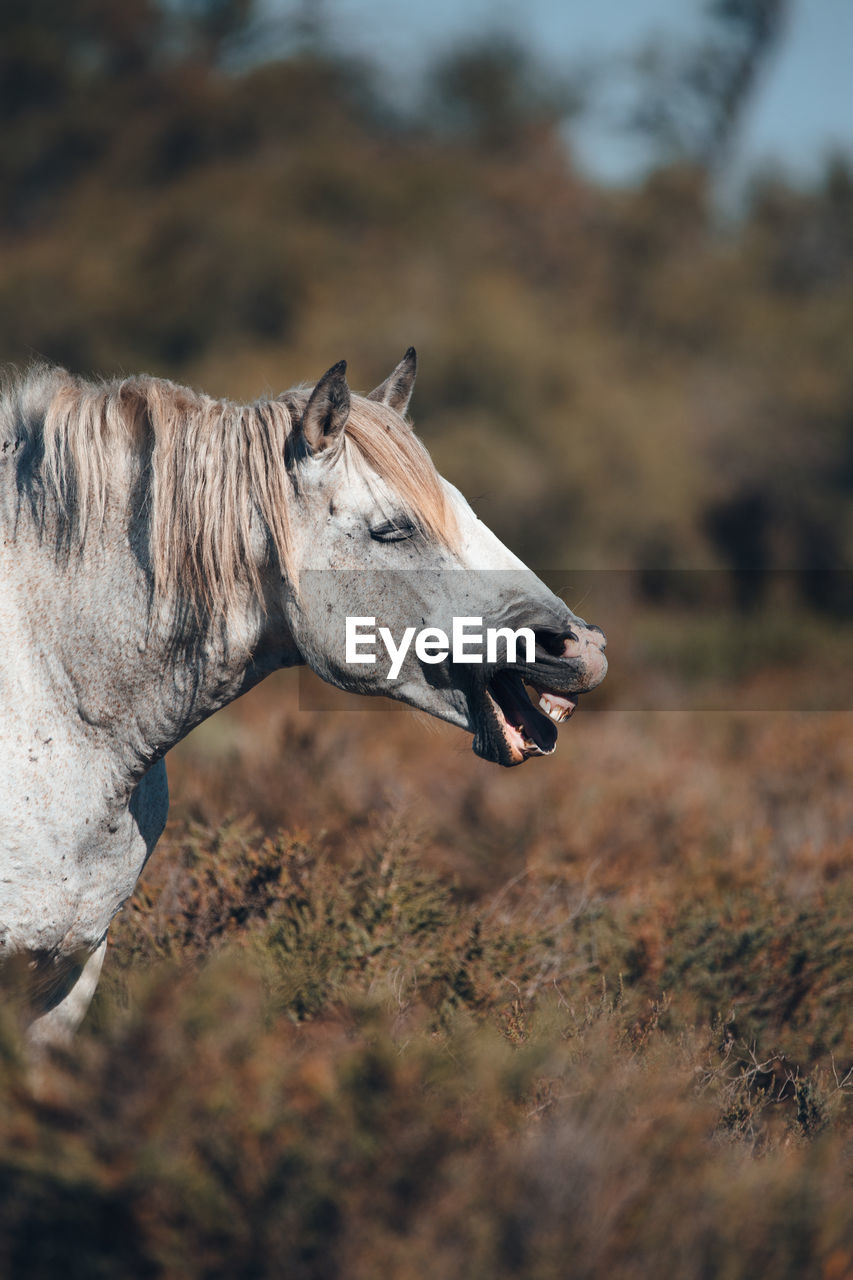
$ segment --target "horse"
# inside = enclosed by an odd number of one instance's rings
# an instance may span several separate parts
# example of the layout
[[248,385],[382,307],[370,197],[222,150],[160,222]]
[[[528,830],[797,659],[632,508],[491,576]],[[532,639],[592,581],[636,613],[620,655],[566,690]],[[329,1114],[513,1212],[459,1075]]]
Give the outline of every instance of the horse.
[[[24,974],[26,1039],[34,1052],[69,1040],[84,1016],[99,979],[111,921],[129,897],[164,828],[169,804],[164,755],[195,726],[275,670],[304,664],[341,689],[395,698],[471,733],[474,751],[486,760],[509,767],[554,751],[558,726],[606,673],[604,632],[579,618],[503,545],[436,469],[407,419],[417,360],[411,347],[389,377],[365,397],[350,392],[342,360],[315,382],[243,406],[147,375],[94,383],[45,364],[8,377],[0,393],[0,707],[0,972]],[[392,681],[381,662],[347,661],[345,619],[385,622],[389,636],[416,620],[428,631],[461,617],[463,623],[486,620],[507,643],[485,661],[439,653],[427,643],[408,648]],[[535,640],[521,656],[508,652],[513,627]]]

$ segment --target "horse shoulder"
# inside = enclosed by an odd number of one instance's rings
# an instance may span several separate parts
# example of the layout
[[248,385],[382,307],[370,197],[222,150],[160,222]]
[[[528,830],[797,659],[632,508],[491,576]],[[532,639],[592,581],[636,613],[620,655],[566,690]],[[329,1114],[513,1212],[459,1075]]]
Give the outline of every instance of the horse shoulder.
[[62,743],[42,742],[40,756],[28,755],[23,768],[0,771],[0,955],[20,951],[70,953],[97,945],[114,916],[133,891],[138,878],[163,829],[168,811],[168,791],[164,761],[153,764],[129,796],[111,794],[110,775],[101,759],[63,753]]

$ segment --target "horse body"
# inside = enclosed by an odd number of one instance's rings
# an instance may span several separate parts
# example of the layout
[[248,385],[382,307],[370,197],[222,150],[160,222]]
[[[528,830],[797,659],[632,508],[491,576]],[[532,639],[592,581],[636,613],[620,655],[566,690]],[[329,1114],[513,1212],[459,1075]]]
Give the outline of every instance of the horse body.
[[[351,400],[340,365],[314,387],[255,407],[224,406],[151,379],[93,389],[56,372],[34,375],[7,394],[0,416],[0,741],[0,965],[26,971],[33,1043],[57,1040],[78,1024],[96,987],[110,922],[130,894],[165,825],[169,799],[163,756],[194,726],[278,667],[307,662],[326,680],[361,693],[386,693],[469,730],[479,753],[506,765],[552,750],[557,732],[524,699],[522,678],[549,692],[569,713],[575,693],[599,682],[605,671],[602,634],[574,617],[474,516],[461,496],[437,476],[403,418],[415,371],[411,352],[371,399]],[[454,610],[516,625],[523,618],[538,629],[535,670],[481,672],[425,665],[410,655],[394,688],[373,668],[352,669],[344,658],[342,614],[362,612],[397,623],[411,618],[441,626]]]

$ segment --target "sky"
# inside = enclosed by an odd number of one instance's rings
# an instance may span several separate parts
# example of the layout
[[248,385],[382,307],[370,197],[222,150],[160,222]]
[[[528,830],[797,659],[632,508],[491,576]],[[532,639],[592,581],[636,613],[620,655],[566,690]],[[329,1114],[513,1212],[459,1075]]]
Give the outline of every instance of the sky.
[[[499,30],[520,34],[547,63],[568,70],[599,66],[613,67],[648,40],[660,34],[674,41],[694,40],[702,29],[703,0],[523,0],[364,0],[304,0],[320,5],[338,46],[381,63],[403,95],[418,83],[418,74],[433,56],[464,38]],[[787,31],[765,71],[744,124],[730,178],[747,179],[756,169],[776,165],[807,182],[819,172],[827,155],[834,150],[853,151],[853,0],[794,0]],[[648,160],[640,144],[613,125],[614,108],[605,95],[604,103],[571,131],[575,160],[588,172],[605,181],[631,181]],[[266,0],[271,11],[286,0]]]

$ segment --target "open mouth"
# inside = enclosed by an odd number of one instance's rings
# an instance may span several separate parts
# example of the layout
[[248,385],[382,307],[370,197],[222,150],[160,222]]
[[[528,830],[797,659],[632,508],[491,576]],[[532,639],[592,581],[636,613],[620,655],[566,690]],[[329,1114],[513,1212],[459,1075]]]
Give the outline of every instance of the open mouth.
[[[509,758],[505,763],[519,763],[533,755],[549,755],[555,750],[558,736],[557,726],[572,715],[577,705],[578,693],[559,693],[523,680],[516,672],[504,669],[500,671],[487,683],[486,694],[492,709]],[[539,705],[534,704],[528,689],[532,691]]]

